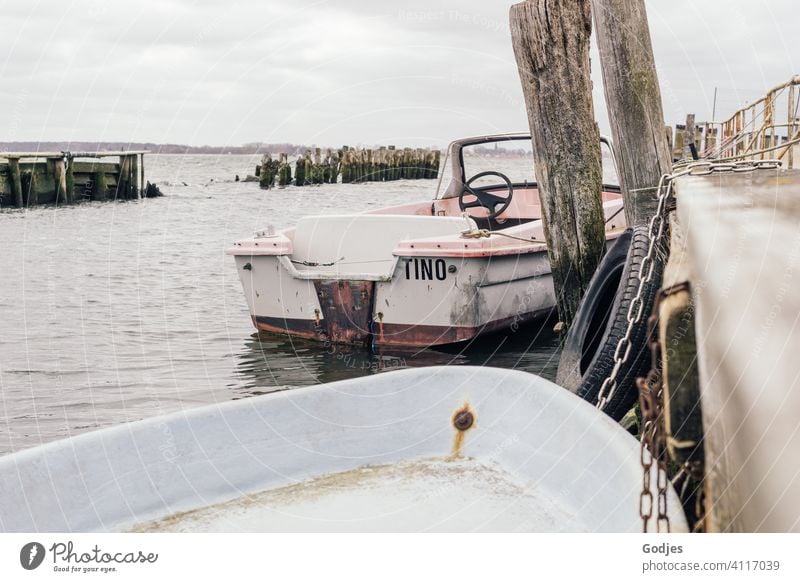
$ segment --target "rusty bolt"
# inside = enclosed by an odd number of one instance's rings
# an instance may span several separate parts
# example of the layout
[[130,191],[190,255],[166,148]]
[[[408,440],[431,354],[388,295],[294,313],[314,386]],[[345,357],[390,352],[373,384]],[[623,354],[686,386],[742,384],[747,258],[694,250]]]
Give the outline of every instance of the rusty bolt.
[[473,425],[474,421],[474,416],[470,411],[465,409],[457,412],[453,419],[453,423],[456,428],[461,431],[466,431]]

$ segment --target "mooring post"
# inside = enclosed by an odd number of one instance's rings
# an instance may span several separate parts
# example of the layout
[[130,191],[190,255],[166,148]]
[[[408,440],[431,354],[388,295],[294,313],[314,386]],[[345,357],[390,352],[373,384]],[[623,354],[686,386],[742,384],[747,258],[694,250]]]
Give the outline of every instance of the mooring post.
[[265,153],[262,159],[259,184],[261,189],[268,189],[273,187],[275,176],[273,166],[273,162],[270,153]]
[[24,206],[24,199],[19,164],[19,158],[13,157],[8,157],[8,164],[11,190],[14,198],[16,207],[21,208]]
[[278,177],[278,186],[284,187],[290,184],[291,180],[291,168],[288,162],[288,154],[286,153],[279,154]]
[[31,170],[26,172],[21,176],[22,180],[24,196],[26,197],[25,203],[27,207],[30,207],[38,205],[38,194],[39,196],[37,173],[35,163],[31,165]]
[[305,168],[304,159],[301,154],[296,161],[295,166],[295,186],[303,186],[305,182]]
[[139,169],[141,178],[140,185],[140,193],[147,195],[146,194],[146,184],[148,183],[146,180],[144,160],[144,152],[139,155]]
[[672,164],[664,130],[664,120],[660,90],[654,60],[644,0],[592,0],[594,18],[609,118],[619,166],[619,173],[625,204],[625,212],[628,225],[645,223],[654,213],[657,206],[656,190],[661,176],[671,171]]
[[674,146],[670,153],[672,157],[671,160],[677,160],[682,158],[685,147],[685,125],[677,124],[675,126],[675,139]]
[[534,167],[540,196],[544,229],[556,293],[560,320],[567,326],[572,322],[584,292],[605,250],[604,218],[602,204],[602,173],[599,131],[594,119],[589,53],[592,24],[590,0],[529,0],[512,6],[510,12],[512,42],[524,94],[532,140]]
[[66,169],[65,190],[66,196],[66,200],[69,204],[74,202],[74,172],[73,163],[74,161],[72,155],[67,151],[65,154]]
[[108,186],[106,174],[104,166],[106,165],[97,159],[94,164],[95,171],[94,174],[92,196],[93,200],[104,201],[107,197],[107,190]]
[[713,153],[713,151],[717,146],[717,126],[712,122],[707,128],[706,132],[705,151],[709,151]]
[[52,158],[52,164],[55,187],[55,200],[56,204],[63,202],[68,202],[67,198],[66,175],[66,170],[64,158],[60,157],[61,158]]
[[130,194],[132,198],[139,199],[141,198],[141,192],[139,174],[139,154],[134,154],[130,156]]
[[694,158],[697,152],[696,145],[696,137],[695,114],[687,114],[685,130],[685,150],[682,154],[682,158]]
[[128,199],[130,187],[129,176],[130,168],[129,157],[124,154],[120,155],[118,179],[117,180],[117,188],[116,199]]

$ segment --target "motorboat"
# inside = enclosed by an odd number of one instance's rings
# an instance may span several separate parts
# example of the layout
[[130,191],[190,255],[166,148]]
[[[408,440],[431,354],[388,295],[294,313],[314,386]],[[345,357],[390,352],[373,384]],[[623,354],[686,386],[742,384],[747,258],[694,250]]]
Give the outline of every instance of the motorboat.
[[[325,341],[376,346],[414,346],[423,347],[463,342],[485,333],[518,326],[550,314],[556,302],[543,228],[540,200],[536,183],[529,134],[477,136],[452,142],[448,148],[436,195],[431,199],[359,213],[308,216],[300,218],[294,227],[279,231],[268,228],[247,239],[236,242],[227,252],[233,255],[253,323],[258,329]],[[602,196],[608,240],[617,237],[626,227],[619,186],[612,183],[603,186]],[[604,175],[615,175],[612,143],[603,137]]]
[[[644,488],[639,441],[591,404],[547,380],[519,371],[485,367],[447,366],[400,371],[220,403],[86,433],[0,457],[0,532],[107,532],[428,531],[641,532],[640,499]],[[688,531],[680,500],[668,482],[662,502],[674,533]],[[655,466],[650,468],[650,493],[657,499]],[[655,519],[646,524],[653,532]]]

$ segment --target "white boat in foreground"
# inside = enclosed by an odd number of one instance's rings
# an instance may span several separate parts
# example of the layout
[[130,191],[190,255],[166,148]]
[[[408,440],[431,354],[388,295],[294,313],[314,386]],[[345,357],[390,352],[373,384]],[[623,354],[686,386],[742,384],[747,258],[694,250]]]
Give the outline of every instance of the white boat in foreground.
[[[224,403],[89,433],[0,458],[0,530],[8,532],[57,531],[422,531],[642,531],[639,507],[642,478],[638,442],[610,418],[576,396],[546,380],[518,371],[470,367],[436,367],[395,372]],[[667,502],[673,531],[687,530],[678,498],[670,488]]]
[[[506,329],[549,314],[556,303],[544,234],[539,193],[535,181],[532,155],[518,157],[518,163],[505,170],[502,158],[490,155],[500,149],[530,147],[530,135],[524,134],[472,137],[451,143],[444,164],[449,167],[450,181],[431,199],[361,213],[302,217],[293,228],[275,232],[268,229],[249,239],[237,241],[227,252],[234,256],[253,324],[259,329],[323,341],[378,346],[430,346],[464,342],[484,333]],[[602,194],[608,240],[617,237],[626,227],[619,186],[606,185]],[[607,166],[613,166],[613,152],[605,140]]]

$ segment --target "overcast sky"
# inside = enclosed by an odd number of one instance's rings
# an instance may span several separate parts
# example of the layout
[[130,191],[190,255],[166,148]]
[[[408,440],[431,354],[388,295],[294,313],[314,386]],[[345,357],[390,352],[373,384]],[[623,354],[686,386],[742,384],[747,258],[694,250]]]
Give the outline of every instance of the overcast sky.
[[[515,2],[504,0],[419,1],[200,0],[76,1],[0,0],[0,141],[140,141],[220,145],[262,141],[328,145],[381,143],[441,145],[458,136],[528,129],[508,28],[508,7]],[[718,87],[718,119],[800,71],[800,49],[796,37],[798,0],[654,0],[647,3],[667,122],[676,123],[692,111],[700,122],[711,117],[714,87]],[[594,57],[596,113],[603,132],[607,130],[598,59]]]

